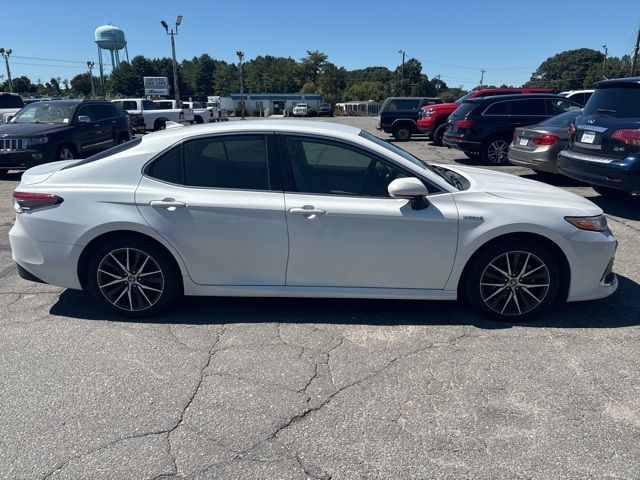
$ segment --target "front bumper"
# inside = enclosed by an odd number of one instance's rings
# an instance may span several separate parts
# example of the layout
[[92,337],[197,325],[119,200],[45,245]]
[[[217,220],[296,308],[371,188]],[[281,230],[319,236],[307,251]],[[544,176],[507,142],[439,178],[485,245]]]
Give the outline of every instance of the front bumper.
[[49,152],[32,149],[26,149],[28,150],[16,151],[0,151],[0,169],[5,170],[10,170],[14,169],[19,170],[27,169],[44,163],[54,161],[54,155],[50,155]]
[[416,124],[417,129],[422,133],[426,134],[430,134],[432,133],[434,129],[434,125],[435,125],[433,121],[429,121],[426,119],[420,119]]
[[591,184],[640,194],[640,158],[631,157],[621,160],[582,154],[567,149],[560,152],[558,159],[558,171],[565,176]]

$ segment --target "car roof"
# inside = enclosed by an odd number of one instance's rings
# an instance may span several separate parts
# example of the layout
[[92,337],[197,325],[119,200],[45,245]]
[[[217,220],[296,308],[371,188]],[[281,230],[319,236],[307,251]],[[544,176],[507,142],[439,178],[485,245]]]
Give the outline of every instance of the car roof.
[[178,128],[169,128],[163,131],[148,134],[143,137],[143,143],[149,141],[160,140],[172,143],[200,135],[251,132],[288,132],[317,134],[338,137],[342,137],[360,134],[361,129],[347,125],[329,122],[272,119],[274,120],[256,120],[223,122],[225,124],[215,123],[204,124]]
[[521,94],[501,95],[490,96],[482,97],[477,97],[464,100],[463,104],[464,103],[481,103],[485,102],[489,103],[496,100],[525,100],[535,98],[557,98],[567,100],[566,98],[556,94],[550,93],[531,93],[525,95]]
[[640,77],[635,77],[619,78],[615,79],[603,80],[595,83],[595,88],[608,88],[618,86],[635,86],[640,87]]

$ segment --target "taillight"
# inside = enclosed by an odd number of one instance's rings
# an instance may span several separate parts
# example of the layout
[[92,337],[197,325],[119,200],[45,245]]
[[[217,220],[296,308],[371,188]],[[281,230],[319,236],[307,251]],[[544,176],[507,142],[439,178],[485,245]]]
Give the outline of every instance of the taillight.
[[62,203],[63,199],[56,195],[52,194],[40,193],[22,192],[14,191],[13,195],[14,201],[14,208],[16,212],[21,213],[27,211],[31,211],[42,208],[50,207]]
[[532,139],[532,143],[538,145],[553,145],[557,143],[560,139],[558,136],[549,134],[545,134],[540,137],[536,137]]
[[568,128],[568,133],[570,137],[573,137],[574,133],[575,135],[576,129],[575,124],[571,123]]
[[614,132],[611,136],[612,140],[617,140],[629,145],[640,146],[640,129],[622,129]]
[[460,129],[466,129],[470,128],[473,124],[473,120],[469,119],[459,119],[457,120],[456,121],[456,127]]

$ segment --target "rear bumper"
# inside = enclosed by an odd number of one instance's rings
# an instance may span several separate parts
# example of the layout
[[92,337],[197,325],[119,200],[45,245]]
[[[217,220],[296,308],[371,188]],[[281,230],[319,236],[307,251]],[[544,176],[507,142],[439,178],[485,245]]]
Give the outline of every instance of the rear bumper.
[[482,143],[478,141],[471,141],[464,138],[463,136],[449,133],[448,132],[443,135],[443,144],[448,147],[471,153],[479,153],[482,147]]
[[577,153],[570,150],[562,150],[558,158],[558,172],[568,177],[594,185],[602,186],[629,192],[640,192],[640,158],[630,157],[620,160]]
[[513,165],[528,167],[534,170],[552,173],[558,173],[557,164],[557,159],[556,154],[549,152],[544,153],[541,155],[534,152],[523,152],[509,147],[508,156],[509,163]]

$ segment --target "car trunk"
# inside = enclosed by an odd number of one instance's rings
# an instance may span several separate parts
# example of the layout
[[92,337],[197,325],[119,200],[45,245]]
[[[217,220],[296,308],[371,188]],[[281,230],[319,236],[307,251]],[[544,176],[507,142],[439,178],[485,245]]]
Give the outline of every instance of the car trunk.
[[[558,138],[553,143],[562,143],[566,145],[568,142],[568,129],[563,127],[536,128],[532,127],[528,128],[519,128],[515,129],[512,147],[524,151],[534,151],[542,146],[549,146],[551,143],[545,143],[545,139],[549,139],[550,135]],[[535,144],[534,141],[540,142]]]
[[623,130],[637,130],[640,126],[637,118],[616,118],[597,114],[597,115],[580,116],[573,139],[573,151],[589,155],[593,155],[616,159],[621,159],[640,152],[640,145],[635,145],[632,143],[626,143],[618,138],[612,138],[615,132]]

